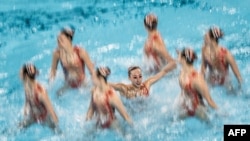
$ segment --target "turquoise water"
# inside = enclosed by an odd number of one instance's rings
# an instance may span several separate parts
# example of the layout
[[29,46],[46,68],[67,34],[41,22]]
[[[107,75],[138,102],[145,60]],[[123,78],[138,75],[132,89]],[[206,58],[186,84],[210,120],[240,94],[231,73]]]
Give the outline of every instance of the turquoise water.
[[[110,141],[133,140],[150,141],[154,140],[165,141],[202,141],[223,140],[223,124],[250,124],[249,100],[250,90],[247,86],[249,82],[250,38],[250,16],[248,0],[237,1],[229,0],[225,1],[219,0],[165,0],[158,1],[140,0],[136,1],[94,0],[73,0],[69,1],[55,0],[32,1],[24,0],[0,0],[0,101],[0,140],[72,140],[101,141],[106,140]],[[62,97],[57,98],[55,92],[62,85],[63,75],[60,66],[54,85],[48,86],[48,76],[52,57],[52,53],[56,46],[56,38],[61,27],[71,24],[76,27],[76,34],[73,42],[85,48],[96,65],[105,65],[110,66],[112,73],[108,81],[129,83],[127,76],[127,67],[131,65],[142,65],[142,48],[147,35],[143,25],[143,18],[147,12],[153,12],[158,15],[159,23],[158,28],[162,35],[171,56],[176,57],[175,49],[190,46],[197,52],[199,60],[195,63],[195,68],[200,69],[200,53],[205,31],[212,25],[219,25],[223,30],[226,36],[219,42],[231,51],[235,58],[244,79],[243,91],[235,95],[230,95],[221,87],[210,88],[211,95],[220,108],[220,113],[216,114],[211,109],[209,115],[213,126],[207,125],[194,118],[190,118],[183,121],[173,121],[173,104],[180,92],[177,78],[180,67],[152,86],[150,98],[129,101],[122,99],[134,121],[134,127],[129,128],[119,115],[116,115],[124,128],[126,136],[122,136],[113,131],[107,130],[92,132],[93,122],[84,122],[90,98],[89,87],[83,89],[68,91]],[[24,92],[18,72],[24,62],[34,62],[39,69],[40,73],[38,80],[47,88],[49,95],[59,119],[59,123],[63,133],[55,136],[46,126],[34,125],[22,132],[14,130],[17,124],[22,118],[22,110],[24,102]],[[236,79],[232,76],[233,84],[237,84]],[[1,132],[7,129],[8,132]]]

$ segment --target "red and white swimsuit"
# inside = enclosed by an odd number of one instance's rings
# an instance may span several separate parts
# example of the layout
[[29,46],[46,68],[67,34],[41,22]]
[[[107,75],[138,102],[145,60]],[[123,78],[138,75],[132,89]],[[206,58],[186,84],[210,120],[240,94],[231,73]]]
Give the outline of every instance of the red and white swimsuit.
[[149,91],[145,85],[146,84],[142,84],[140,88],[140,96],[145,96],[145,97],[149,96]]
[[133,98],[141,96],[145,96],[145,97],[149,96],[149,91],[147,87],[146,87],[144,83],[143,82],[138,91],[134,90],[127,90],[126,97],[129,98]]

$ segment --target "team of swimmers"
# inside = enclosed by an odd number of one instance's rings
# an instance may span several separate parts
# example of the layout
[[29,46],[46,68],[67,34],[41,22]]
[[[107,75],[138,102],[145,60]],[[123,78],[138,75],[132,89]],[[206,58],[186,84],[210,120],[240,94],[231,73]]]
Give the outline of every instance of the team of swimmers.
[[[80,88],[86,83],[85,72],[85,67],[87,67],[91,76],[93,85],[91,92],[91,99],[86,117],[86,121],[95,118],[97,121],[97,127],[106,128],[112,127],[117,128],[117,124],[115,114],[117,110],[120,114],[129,125],[133,125],[132,119],[128,113],[117,92],[129,100],[138,97],[146,97],[150,96],[150,87],[155,83],[177,67],[177,63],[181,64],[181,68],[179,76],[179,85],[181,89],[179,108],[179,117],[184,118],[188,116],[196,116],[201,119],[208,120],[205,101],[212,109],[219,109],[216,103],[211,97],[208,84],[217,85],[226,85],[228,89],[232,87],[228,78],[229,66],[232,69],[240,85],[243,81],[236,63],[230,51],[218,44],[219,39],[224,36],[222,30],[218,27],[211,27],[205,35],[202,50],[202,61],[200,74],[193,66],[193,62],[197,59],[197,55],[192,49],[187,47],[182,50],[177,50],[178,59],[173,59],[169,53],[157,27],[158,22],[156,14],[150,13],[144,17],[144,26],[148,32],[148,36],[143,49],[147,63],[147,68],[144,70],[148,72],[152,75],[143,81],[142,68],[138,66],[132,66],[128,68],[128,78],[132,84],[116,83],[108,82],[107,79],[112,71],[107,67],[98,67],[96,69],[87,52],[84,48],[72,44],[73,37],[75,32],[73,28],[63,28],[57,38],[57,47],[54,52],[51,66],[49,82],[53,82],[56,75],[58,63],[61,64],[64,74],[65,81],[63,86],[57,92],[58,95],[63,94],[65,90],[72,88]],[[24,64],[20,71],[20,77],[23,83],[25,92],[24,119],[19,126],[23,128],[35,123],[40,123],[45,124],[54,129],[58,129],[58,118],[54,110],[46,90],[36,79],[38,71],[35,65],[31,64]]]

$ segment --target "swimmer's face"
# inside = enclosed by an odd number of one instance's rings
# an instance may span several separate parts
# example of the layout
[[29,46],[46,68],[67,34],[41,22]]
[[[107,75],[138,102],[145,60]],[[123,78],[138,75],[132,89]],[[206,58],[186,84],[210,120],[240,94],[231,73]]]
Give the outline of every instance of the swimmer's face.
[[142,82],[142,76],[141,69],[138,68],[133,70],[130,72],[130,74],[129,78],[132,83],[132,85],[137,86],[135,87],[140,87]]

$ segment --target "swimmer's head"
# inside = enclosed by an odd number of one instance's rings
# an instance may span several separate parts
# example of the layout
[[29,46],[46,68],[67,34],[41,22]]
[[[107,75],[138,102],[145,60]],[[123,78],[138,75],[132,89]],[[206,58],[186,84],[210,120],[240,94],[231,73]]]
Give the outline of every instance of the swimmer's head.
[[99,69],[98,67],[96,71],[97,73],[97,77],[103,77],[106,83],[107,81],[107,77],[110,75],[111,71],[109,68],[110,67],[99,67]]
[[136,69],[140,69],[140,70],[142,69],[138,66],[132,66],[128,68],[128,77],[130,77],[132,71]]
[[69,26],[71,27],[66,27],[62,28],[61,33],[63,34],[72,41],[73,39],[75,30],[73,26]]
[[24,77],[26,76],[31,79],[34,80],[37,74],[38,75],[39,74],[38,70],[36,68],[33,64],[29,63],[28,64],[24,64],[22,68],[22,78],[26,78]]
[[147,14],[144,19],[144,24],[147,29],[151,31],[156,29],[157,27],[158,22],[157,17],[157,16],[151,13],[149,14]]
[[187,64],[192,65],[195,59],[196,60],[197,59],[197,55],[196,54],[192,49],[188,48],[184,48],[181,53],[181,57],[183,57],[186,61]]
[[141,68],[138,66],[131,66],[130,68],[129,66],[128,73],[130,82],[131,80],[132,85],[138,88],[141,86],[142,82],[142,75]]
[[218,39],[222,38],[224,34],[220,28],[216,26],[212,26],[209,30],[209,36],[211,39],[215,39],[215,40],[218,44]]

